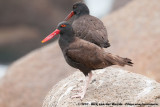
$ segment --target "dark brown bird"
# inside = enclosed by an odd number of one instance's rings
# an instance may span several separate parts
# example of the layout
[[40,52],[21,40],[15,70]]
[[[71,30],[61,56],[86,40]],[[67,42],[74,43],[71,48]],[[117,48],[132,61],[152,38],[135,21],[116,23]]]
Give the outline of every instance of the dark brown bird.
[[84,74],[86,78],[85,85],[81,93],[78,94],[72,97],[79,97],[82,99],[84,96],[86,92],[87,88],[92,76],[92,70],[100,69],[113,65],[117,65],[122,66],[127,65],[132,66],[133,63],[132,63],[130,59],[121,57],[107,53],[100,47],[92,43],[79,38],[75,36],[71,25],[69,23],[65,22],[61,22],[58,26],[58,28],[51,34],[42,41],[42,43],[43,43],[49,40],[55,36],[55,35],[60,34],[59,43],[59,45],[62,51],[66,61],[69,65],[80,70]]
[[106,48],[110,46],[110,44],[108,40],[107,30],[106,29],[102,22],[102,21],[97,18],[93,16],[89,15],[89,10],[87,6],[83,3],[82,2],[78,2],[73,5],[73,10],[65,19],[66,21],[70,19],[74,14],[75,16],[75,18],[72,25],[75,35],[76,36],[82,39],[86,40],[95,44],[103,48]]

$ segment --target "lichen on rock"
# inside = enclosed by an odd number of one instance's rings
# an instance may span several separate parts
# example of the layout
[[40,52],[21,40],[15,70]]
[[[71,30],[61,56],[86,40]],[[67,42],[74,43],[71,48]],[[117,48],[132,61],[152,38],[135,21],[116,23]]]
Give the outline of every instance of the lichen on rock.
[[79,107],[83,106],[83,104],[88,104],[89,106],[95,102],[99,104],[107,104],[105,103],[112,104],[122,104],[122,106],[124,106],[128,104],[157,104],[159,103],[155,100],[160,96],[160,84],[155,81],[144,76],[126,71],[119,68],[115,68],[109,67],[108,68],[100,70],[93,71],[93,75],[92,82],[90,83],[84,99],[80,100],[81,99],[77,98],[72,99],[71,96],[76,93],[71,89],[77,89],[81,88],[82,85],[83,87],[83,82],[81,81],[85,78],[81,72],[77,72],[65,79],[56,84],[48,94],[45,99],[43,105],[43,107],[75,107],[79,104]]

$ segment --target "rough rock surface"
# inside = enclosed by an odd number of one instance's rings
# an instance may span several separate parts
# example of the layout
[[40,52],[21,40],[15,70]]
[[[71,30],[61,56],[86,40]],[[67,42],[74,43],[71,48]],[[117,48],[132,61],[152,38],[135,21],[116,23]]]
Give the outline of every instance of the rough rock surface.
[[[160,107],[160,84],[155,81],[141,75],[122,70],[123,69],[110,67],[105,69],[99,70],[93,72],[93,78],[91,83],[90,83],[84,99],[81,100],[78,98],[71,99],[70,97],[74,94],[74,92],[70,90],[79,88],[84,85],[83,84],[82,80],[85,78],[81,72],[77,72],[65,79],[56,84],[48,94],[45,99],[43,105],[43,107],[78,107],[83,107],[85,106],[80,104],[84,103],[89,103],[89,107],[98,107],[96,106],[91,106],[90,104],[96,102],[100,104],[101,103],[107,103],[109,104],[116,103],[114,104],[121,103],[123,107],[128,105],[124,105],[128,103],[133,104],[143,104],[141,103],[148,104],[159,104]],[[133,105],[135,106],[133,107],[139,107],[137,106]]]
[[134,0],[121,9],[112,13],[104,18],[103,17],[103,22],[104,22],[108,30],[108,35],[111,45],[111,47],[107,51],[112,52],[121,56],[128,57],[132,59],[134,64],[134,67],[130,68],[126,68],[130,71],[131,71],[145,75],[154,79],[158,81],[160,81],[160,65],[159,67],[160,59],[160,42],[159,44],[160,38],[160,8],[159,3],[160,5],[160,0],[153,0],[152,2],[149,0],[140,0],[142,1],[136,0]]
[[42,103],[45,96],[52,86],[58,82],[58,81],[72,73],[73,69],[67,65],[63,58],[62,53],[59,47],[57,42],[56,42],[47,46],[34,51],[14,63],[10,66],[6,75],[1,79],[0,84],[0,107],[38,107],[42,106]]

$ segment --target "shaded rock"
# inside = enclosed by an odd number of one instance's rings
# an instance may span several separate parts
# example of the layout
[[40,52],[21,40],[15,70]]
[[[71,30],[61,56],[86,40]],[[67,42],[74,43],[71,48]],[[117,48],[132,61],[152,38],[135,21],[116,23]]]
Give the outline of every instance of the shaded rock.
[[[62,53],[59,47],[57,42],[55,42],[43,48],[38,49],[32,52],[26,56],[13,63],[9,68],[6,75],[1,79],[0,84],[0,91],[1,89],[0,96],[0,107],[38,107],[42,106],[42,103],[45,96],[52,86],[58,82],[58,81],[72,73],[73,69],[67,65],[63,58]],[[66,72],[63,71],[65,70]]]
[[[90,105],[86,107],[98,107],[96,106],[98,105],[92,106],[94,105],[91,106],[91,103],[104,103],[112,104],[109,106],[113,106],[112,103],[116,103],[114,104],[121,103],[122,107],[126,107],[125,103],[126,105],[127,103],[136,104],[143,104],[141,103],[148,104],[160,104],[160,84],[155,81],[141,75],[122,70],[123,69],[117,68],[112,68],[110,67],[105,69],[96,71],[93,72],[93,81],[90,83],[84,99],[81,100],[78,98],[71,99],[70,97],[74,94],[71,90],[83,86],[83,82],[79,82],[84,79],[84,75],[80,72],[77,72],[65,79],[56,84],[48,94],[45,99],[43,105],[43,107],[78,107],[76,106],[81,107],[85,106],[80,104],[84,103],[88,103]],[[134,107],[139,107],[138,105],[134,105]]]
[[159,67],[160,59],[160,47],[159,43],[160,39],[160,11],[160,5],[159,7],[160,1],[158,0],[153,0],[151,3],[150,0],[140,0],[142,1],[136,0],[134,0],[131,2],[123,8],[119,10],[104,18],[103,17],[103,21],[107,27],[108,31],[109,38],[111,45],[110,49],[106,50],[112,52],[121,56],[128,57],[132,59],[134,63],[134,67],[131,68],[127,68],[128,70],[145,75],[154,79],[158,81],[160,81],[160,65]]
[[[8,0],[2,0],[4,1],[0,1],[0,30],[0,40],[4,38],[5,38],[3,42],[6,44],[0,45],[0,61],[6,63],[14,60],[24,55],[32,50],[41,46],[42,46],[40,40],[41,40],[47,35],[52,32],[59,22],[63,20],[68,13],[69,13],[73,3],[76,1],[74,0],[66,0],[68,1],[62,0],[34,0],[30,1],[26,0],[18,0],[14,1]],[[23,28],[27,28],[27,30],[21,30],[21,25]],[[15,32],[20,32],[24,31],[20,35]],[[32,32],[36,32],[33,36]],[[6,32],[2,31],[5,29]],[[14,38],[15,39],[10,39],[10,38]],[[35,37],[37,38],[32,38]],[[23,46],[23,51],[22,49]]]

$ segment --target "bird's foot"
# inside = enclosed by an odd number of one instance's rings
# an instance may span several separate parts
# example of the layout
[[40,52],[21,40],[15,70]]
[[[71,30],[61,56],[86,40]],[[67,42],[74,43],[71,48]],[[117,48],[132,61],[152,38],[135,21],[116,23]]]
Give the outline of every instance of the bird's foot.
[[83,89],[73,89],[70,91],[76,92],[80,92],[81,94],[82,90]]
[[71,97],[72,98],[80,98],[82,100],[84,97],[85,93],[83,92],[79,93],[77,93],[77,94]]
[[85,81],[85,85],[82,89],[80,93],[78,93],[75,95],[70,98],[80,98],[82,100],[84,98],[86,91],[88,87],[88,85],[91,79],[92,75],[92,73],[89,73],[89,78],[87,75]]

